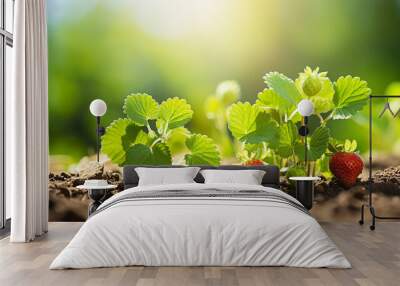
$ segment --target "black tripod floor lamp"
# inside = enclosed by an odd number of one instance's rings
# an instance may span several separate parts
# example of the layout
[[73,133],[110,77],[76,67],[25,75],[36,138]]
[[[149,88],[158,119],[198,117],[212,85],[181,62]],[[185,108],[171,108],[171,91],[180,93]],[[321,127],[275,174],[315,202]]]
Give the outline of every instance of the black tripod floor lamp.
[[[384,99],[388,100],[390,98],[400,98],[400,95],[370,95],[369,98],[369,153],[368,176],[368,204],[362,204],[361,209],[361,217],[358,224],[363,225],[364,223],[364,208],[368,208],[372,217],[372,221],[370,227],[371,230],[375,230],[376,219],[387,220],[395,220],[400,219],[400,217],[394,217],[378,216],[373,205],[372,196],[373,191],[372,188],[373,181],[372,176],[372,168],[373,158],[372,147],[373,149],[372,124],[373,118],[372,114],[373,100],[376,99]],[[379,116],[380,118],[389,106],[387,102],[384,107],[384,109]],[[389,109],[391,112],[390,108]]]
[[92,115],[96,117],[96,136],[97,134],[96,145],[97,161],[99,164],[100,154],[100,138],[105,132],[105,128],[100,125],[100,118],[105,114],[107,110],[107,106],[105,102],[103,100],[99,99],[94,99],[90,104],[89,109]]

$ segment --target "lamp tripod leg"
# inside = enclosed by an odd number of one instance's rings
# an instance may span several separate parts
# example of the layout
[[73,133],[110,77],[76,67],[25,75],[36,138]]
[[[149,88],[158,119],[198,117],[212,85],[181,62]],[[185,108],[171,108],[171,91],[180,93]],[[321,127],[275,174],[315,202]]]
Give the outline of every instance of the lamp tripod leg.
[[364,210],[365,206],[366,205],[362,204],[361,209],[361,217],[359,221],[359,224],[362,225],[364,224]]
[[372,224],[370,226],[370,230],[375,230],[375,226],[376,218],[375,210],[371,205],[370,208],[370,212],[372,216]]

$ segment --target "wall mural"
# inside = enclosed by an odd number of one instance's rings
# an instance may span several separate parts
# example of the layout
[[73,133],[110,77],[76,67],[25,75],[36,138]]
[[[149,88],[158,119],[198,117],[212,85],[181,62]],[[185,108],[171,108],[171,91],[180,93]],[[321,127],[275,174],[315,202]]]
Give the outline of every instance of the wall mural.
[[[313,215],[321,220],[358,221],[360,204],[367,198],[368,105],[369,94],[400,94],[398,63],[400,56],[398,49],[391,49],[397,40],[385,37],[388,33],[373,32],[363,21],[353,21],[358,15],[357,7],[345,2],[333,6],[328,3],[315,14],[307,0],[288,9],[282,1],[268,1],[251,5],[246,2],[211,4],[206,1],[193,9],[176,0],[168,7],[150,4],[145,1],[71,1],[50,1],[48,6],[49,24],[49,74],[50,170],[49,181],[50,221],[80,221],[86,219],[89,201],[87,191],[77,187],[89,179],[104,179],[118,187],[109,194],[123,190],[121,167],[127,164],[160,165],[207,165],[236,164],[249,165],[272,164],[281,168],[281,189],[293,195],[294,185],[289,176],[319,176],[322,180],[316,183]],[[378,212],[398,217],[400,210],[398,199],[400,178],[400,126],[392,116],[400,107],[400,100],[378,100],[374,106],[374,138],[380,138],[374,147],[375,162],[373,166],[374,200]],[[90,102],[97,98],[105,100],[108,111],[100,120],[106,131],[101,138],[100,165],[96,159],[96,120],[88,111]],[[372,56],[366,44],[353,41],[355,53],[349,51],[347,32],[350,23],[353,35],[365,34],[365,41],[385,43]],[[373,22],[382,24],[382,31],[400,24],[400,17],[392,14]],[[321,14],[331,23],[348,23],[347,27],[328,31],[322,22],[320,26],[310,25],[321,20]],[[378,1],[374,7],[365,7],[373,11],[390,11],[391,0],[384,3]],[[301,23],[307,34],[296,29],[299,13],[312,22]],[[312,107],[310,116],[304,116],[299,108],[301,102]],[[307,40],[311,32],[318,41]],[[276,11],[271,15],[264,15],[261,11]],[[178,8],[186,9],[182,19]],[[149,20],[152,13],[157,13],[157,19]],[[306,139],[301,128],[309,130]],[[218,24],[208,26],[212,19]],[[207,15],[207,20],[195,15]]]
[[[257,164],[270,163],[278,166],[289,175],[318,175],[329,171],[329,155],[334,154],[346,144],[347,152],[356,152],[357,142],[348,140],[341,141],[331,136],[327,125],[330,120],[342,120],[349,119],[364,107],[371,92],[366,82],[357,77],[347,76],[338,78],[333,84],[325,72],[319,73],[319,68],[313,70],[308,66],[295,81],[277,72],[267,73],[263,78],[268,87],[259,93],[257,101],[253,104],[239,101],[239,91],[238,84],[233,82],[223,82],[218,86],[216,95],[207,99],[207,115],[226,137],[219,140],[229,141],[238,160],[244,164]],[[123,110],[126,117],[115,120],[106,128],[106,133],[102,138],[102,151],[112,162],[121,166],[129,164],[168,165],[172,164],[174,155],[180,156],[185,146],[189,153],[184,155],[184,163],[188,165],[219,165],[221,160],[217,145],[213,140],[205,135],[191,133],[185,126],[191,120],[193,113],[191,106],[184,99],[170,98],[159,104],[149,94],[130,94],[124,101]],[[307,148],[310,154],[306,166],[302,165],[304,161],[304,140],[298,133],[297,123],[303,119],[297,110],[297,104],[304,98],[311,100],[314,106],[314,113],[318,120],[319,125],[310,136]],[[340,177],[338,182],[347,187],[354,185],[358,173],[349,185],[347,178]],[[338,156],[335,160],[341,160]],[[328,153],[328,143],[330,148]]]

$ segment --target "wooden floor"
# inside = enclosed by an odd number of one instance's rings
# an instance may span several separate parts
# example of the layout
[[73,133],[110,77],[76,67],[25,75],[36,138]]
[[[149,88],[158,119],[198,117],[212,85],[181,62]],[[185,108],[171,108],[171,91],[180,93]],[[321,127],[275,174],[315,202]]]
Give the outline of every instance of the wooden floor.
[[48,266],[81,226],[81,223],[50,223],[50,229],[47,235],[32,243],[26,244],[10,244],[7,238],[0,241],[0,286],[35,285],[71,286],[84,285],[138,285],[142,286],[165,285],[169,286],[190,285],[223,285],[230,286],[241,285],[245,286],[282,285],[400,285],[400,224],[395,222],[379,223],[376,232],[369,231],[368,226],[360,226],[356,224],[322,224],[324,228],[351,262],[354,268],[348,270],[330,269],[311,269],[280,267],[134,267],[79,270],[48,270]]

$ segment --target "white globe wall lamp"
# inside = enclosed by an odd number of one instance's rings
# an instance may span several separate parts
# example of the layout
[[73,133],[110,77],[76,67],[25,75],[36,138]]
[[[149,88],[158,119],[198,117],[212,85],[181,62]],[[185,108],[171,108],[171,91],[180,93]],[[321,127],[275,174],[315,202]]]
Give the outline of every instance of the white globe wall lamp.
[[304,120],[303,119],[303,124],[299,129],[299,135],[304,137],[305,153],[305,164],[307,164],[307,159],[308,161],[307,154],[308,149],[307,146],[307,135],[309,134],[308,123],[308,117],[312,115],[314,112],[314,105],[311,100],[306,99],[302,99],[298,104],[297,107],[297,111],[303,116]]
[[96,144],[97,162],[99,162],[100,150],[100,137],[105,134],[105,128],[100,126],[100,118],[105,114],[107,110],[107,106],[105,102],[103,100],[99,99],[94,99],[90,104],[89,109],[92,115],[96,117],[96,121],[97,125],[96,129],[97,139]]

